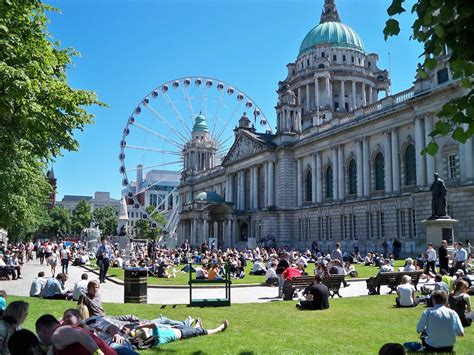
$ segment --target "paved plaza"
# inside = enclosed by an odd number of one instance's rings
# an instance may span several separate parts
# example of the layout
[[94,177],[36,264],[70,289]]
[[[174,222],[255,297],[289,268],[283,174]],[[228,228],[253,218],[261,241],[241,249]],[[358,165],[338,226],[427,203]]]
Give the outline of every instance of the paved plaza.
[[[28,296],[32,280],[40,271],[44,271],[47,277],[50,275],[50,268],[46,265],[40,265],[39,261],[35,260],[23,265],[22,274],[22,279],[18,280],[2,281],[0,284],[0,289],[4,289],[9,295]],[[232,287],[232,303],[252,303],[282,301],[276,297],[278,292],[276,287],[257,286],[241,287]],[[148,303],[153,304],[189,304],[189,292],[188,288],[165,286],[158,288],[155,286],[148,288]],[[123,285],[108,280],[105,284],[102,284],[100,292],[103,302],[118,303],[123,303],[124,289]],[[366,281],[349,281],[350,286],[345,288],[341,287],[340,293],[342,297],[354,297],[367,295]],[[80,279],[82,273],[87,273],[89,276],[89,280],[98,279],[98,275],[81,267],[69,266],[69,279],[66,284],[67,287],[72,289],[75,282]],[[193,289],[193,298],[212,298],[223,297],[225,293],[224,288],[208,288],[201,290]],[[389,290],[386,286],[382,286],[381,293],[387,293]],[[59,266],[57,271],[61,271]]]

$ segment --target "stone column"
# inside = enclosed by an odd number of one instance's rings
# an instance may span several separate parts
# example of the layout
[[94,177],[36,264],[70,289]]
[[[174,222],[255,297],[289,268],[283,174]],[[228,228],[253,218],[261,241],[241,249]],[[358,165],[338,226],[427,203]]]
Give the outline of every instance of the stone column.
[[415,118],[415,134],[416,168],[417,166],[416,173],[416,183],[418,187],[422,187],[426,186],[426,173],[425,156],[420,154],[422,150],[425,145],[425,137],[424,135],[422,118],[419,116]]
[[340,92],[339,109],[340,111],[344,111],[345,109],[345,84],[344,80],[341,80],[340,83]]
[[332,102],[330,86],[330,79],[331,78],[327,77],[325,79],[326,89],[327,99],[327,103],[331,108],[332,106]]
[[315,105],[317,110],[319,110],[319,78],[317,77],[314,78],[315,94]]
[[300,158],[297,161],[297,176],[296,180],[297,196],[297,206],[302,206],[304,200],[303,197],[303,189],[302,176],[303,164],[303,160],[304,159]]
[[339,194],[337,199],[342,200],[345,198],[345,194],[344,173],[344,152],[343,147],[342,145],[338,147],[338,190]]
[[226,191],[225,196],[225,202],[230,202],[229,198],[230,184],[230,176],[228,175],[227,174],[226,178],[225,193]]
[[[425,155],[426,162],[426,166],[427,184],[429,184],[431,180],[432,182],[433,180],[433,176],[435,172],[435,164],[434,157],[428,154]],[[426,115],[424,120],[425,124],[425,145],[428,145],[432,138],[429,135],[433,129],[433,120],[430,114],[429,114],[427,115]]]
[[400,168],[399,149],[398,134],[398,130],[397,128],[393,128],[391,132],[391,143],[392,163],[393,185],[393,191],[396,192],[400,191]]
[[226,246],[228,247],[233,245],[232,240],[232,220],[228,219],[227,221],[226,236],[226,241],[227,245]]
[[363,178],[364,184],[364,196],[366,196],[370,195],[370,171],[369,164],[370,158],[369,145],[369,141],[367,136],[363,140],[363,172],[364,180]]
[[317,203],[317,159],[317,155],[313,155],[312,168],[312,202],[313,204]]
[[357,105],[356,90],[356,82],[354,81],[352,81],[352,108],[353,110],[357,109]]
[[241,198],[242,200],[241,191],[241,172],[240,170],[237,174],[236,183],[237,187],[236,196],[236,208],[237,210],[241,210]]
[[202,239],[200,240],[202,241],[207,241],[209,236],[209,224],[207,220],[208,219],[203,219]]
[[321,152],[317,152],[316,155],[316,176],[317,180],[316,187],[316,193],[317,203],[322,203],[322,198],[323,194],[322,187],[322,159]]
[[298,87],[297,90],[297,95],[298,95],[297,99],[298,105],[301,105],[301,87]]
[[[473,137],[471,136],[465,143],[463,146],[465,158],[465,179],[470,180],[474,179],[473,158]],[[463,124],[464,131],[465,130],[466,130],[470,127],[466,124]]]
[[258,210],[259,207],[258,202],[258,166],[255,166],[253,169],[253,181],[254,179],[253,186],[253,190],[254,188],[253,195],[253,208]]
[[392,164],[391,141],[390,132],[385,130],[384,135],[384,170],[385,188],[385,192],[387,193],[391,193],[392,191]]
[[234,176],[231,174],[229,174],[229,202],[233,203],[234,201]]
[[250,177],[249,184],[249,208],[250,210],[254,209],[254,167],[251,167],[249,170],[249,179]]
[[306,92],[305,101],[306,112],[310,112],[311,107],[310,102],[310,88],[309,84],[310,83],[306,84]]
[[370,84],[368,88],[369,92],[369,104],[372,104],[373,102],[373,94],[372,87]]
[[365,106],[367,105],[367,99],[366,88],[365,83],[362,83],[362,105]]
[[358,197],[362,197],[364,196],[363,185],[364,178],[363,173],[363,161],[362,146],[362,142],[363,141],[359,140],[356,143],[356,148],[357,148],[356,152],[357,156],[356,155],[357,162],[356,160],[357,168],[357,195]]
[[332,157],[333,183],[333,200],[337,200],[339,195],[338,190],[338,149],[339,148],[336,147],[332,148]]
[[274,206],[275,202],[274,201],[274,162],[269,160],[268,165],[268,181],[267,179],[268,185],[268,206]]

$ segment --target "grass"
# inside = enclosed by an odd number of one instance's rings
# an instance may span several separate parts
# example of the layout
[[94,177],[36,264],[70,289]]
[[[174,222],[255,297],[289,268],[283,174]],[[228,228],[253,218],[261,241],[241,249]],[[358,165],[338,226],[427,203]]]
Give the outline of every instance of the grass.
[[[189,273],[176,272],[176,278],[169,278],[169,279],[153,277],[148,277],[148,284],[153,285],[167,285],[172,286],[183,285],[187,285],[189,280]],[[253,263],[248,261],[245,271],[246,276],[242,279],[232,279],[233,284],[262,284],[265,280],[265,276],[261,276],[249,275],[253,268]],[[355,264],[354,266],[358,273],[358,278],[368,278],[376,275],[378,268],[373,266],[365,266],[362,264]],[[122,268],[110,267],[108,271],[108,275],[124,281],[124,272]],[[314,264],[308,264],[307,270],[308,274],[313,275],[314,273]],[[404,262],[403,260],[397,260],[395,263],[395,270],[398,270],[398,267],[402,267]],[[91,262],[91,266],[98,270],[98,268],[92,260]],[[175,269],[179,270],[185,266],[183,265]]]
[[[105,312],[110,315],[133,314],[145,318],[154,317],[161,313],[173,319],[183,319],[189,315],[202,318],[206,328],[216,327],[224,318],[230,320],[230,327],[226,332],[213,336],[196,338],[164,345],[159,348],[141,352],[145,354],[165,353],[194,354],[372,354],[377,354],[380,347],[386,342],[397,342],[418,341],[418,336],[415,330],[418,319],[425,308],[421,306],[402,309],[394,308],[394,295],[384,295],[336,299],[330,300],[330,309],[323,311],[299,311],[295,309],[296,301],[280,302],[273,302],[262,304],[238,304],[222,308],[192,308],[181,305],[167,305],[104,304]],[[11,296],[9,302],[20,299],[30,303],[29,315],[23,327],[34,330],[34,322],[41,314],[50,313],[60,318],[65,309],[76,306],[71,301],[57,301]],[[472,354],[474,347],[474,328],[466,328],[466,337],[458,338],[455,349],[458,354]]]

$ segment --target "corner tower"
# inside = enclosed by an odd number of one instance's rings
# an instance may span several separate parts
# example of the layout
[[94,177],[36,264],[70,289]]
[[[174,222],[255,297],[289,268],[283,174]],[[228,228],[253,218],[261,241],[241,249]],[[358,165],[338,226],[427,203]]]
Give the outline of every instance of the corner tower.
[[210,170],[216,166],[216,159],[217,145],[210,135],[205,116],[201,112],[195,119],[191,134],[192,135],[191,140],[186,143],[183,149],[183,159],[184,163],[183,176],[184,181],[203,171]]
[[[378,100],[380,91],[390,96],[390,81],[388,71],[377,68],[378,55],[374,53],[367,54],[362,41],[358,34],[349,26],[342,23],[334,0],[325,0],[319,24],[309,31],[302,41],[296,61],[287,65],[288,71],[286,79],[279,83],[277,113],[280,114],[279,108],[285,105],[289,92],[293,93],[296,99],[295,106],[300,108],[300,122],[295,126],[300,126],[300,132],[325,124],[333,119],[342,118],[343,114],[374,103]],[[287,124],[286,120],[278,119],[278,132],[282,133],[288,130],[282,124]]]

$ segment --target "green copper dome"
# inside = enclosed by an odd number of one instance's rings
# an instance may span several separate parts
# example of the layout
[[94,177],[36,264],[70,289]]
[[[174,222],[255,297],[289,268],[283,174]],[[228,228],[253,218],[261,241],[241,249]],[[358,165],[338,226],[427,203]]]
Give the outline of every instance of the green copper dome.
[[321,23],[312,29],[305,37],[300,47],[299,55],[315,46],[324,44],[328,44],[334,47],[350,48],[364,52],[363,44],[358,34],[348,26],[339,22],[334,22],[325,22]]
[[209,132],[209,130],[206,122],[206,118],[201,114],[200,114],[196,117],[195,122],[195,123],[193,127],[193,131],[200,131]]

